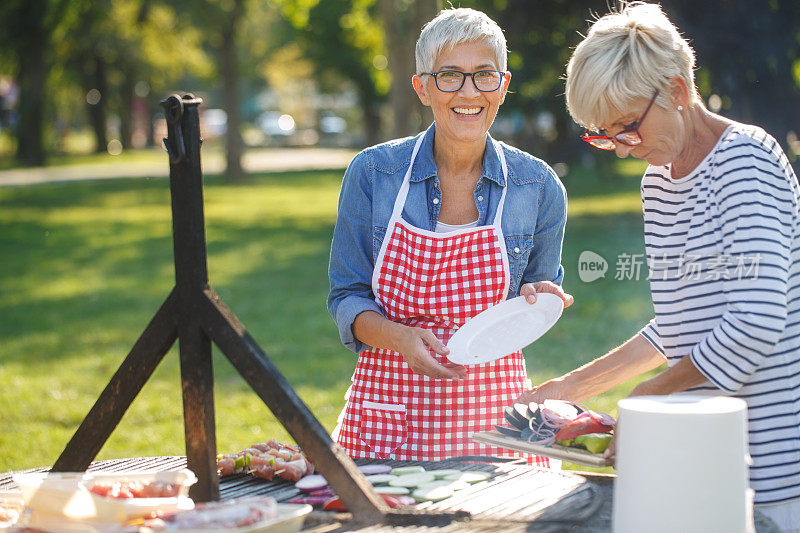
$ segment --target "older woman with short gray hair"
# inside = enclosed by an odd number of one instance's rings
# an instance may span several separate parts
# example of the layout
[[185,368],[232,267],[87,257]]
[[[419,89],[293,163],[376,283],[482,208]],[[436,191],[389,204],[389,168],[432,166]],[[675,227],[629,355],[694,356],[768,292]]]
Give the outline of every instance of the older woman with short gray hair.
[[574,52],[567,69],[566,98],[573,119],[588,129],[581,138],[595,147],[649,162],[641,184],[645,239],[655,317],[639,333],[618,348],[572,372],[544,383],[522,397],[523,402],[557,398],[580,401],[667,362],[669,368],[636,386],[630,395],[660,395],[689,391],[696,394],[720,394],[740,397],[748,403],[751,466],[750,479],[758,508],[788,530],[796,531],[800,522],[800,192],[795,174],[777,141],[760,127],[738,123],[709,111],[698,96],[693,77],[694,52],[658,5],[634,2],[597,20]]
[[529,386],[522,352],[517,351],[493,362],[465,367],[448,362],[446,342],[469,318],[511,296],[523,295],[535,302],[537,291],[559,294],[568,306],[572,299],[559,286],[563,276],[560,258],[566,215],[566,193],[556,174],[542,160],[491,138],[488,132],[507,94],[511,73],[506,71],[506,42],[502,30],[486,14],[470,9],[446,9],[423,28],[416,47],[417,74],[410,80],[420,100],[432,109],[435,121],[424,133],[364,149],[350,164],[343,179],[329,265],[330,291],[327,305],[338,327],[342,343],[359,356],[334,437],[352,457],[409,460],[438,460],[461,455],[500,454],[504,452],[471,442],[472,433],[488,430],[503,420],[503,409]]

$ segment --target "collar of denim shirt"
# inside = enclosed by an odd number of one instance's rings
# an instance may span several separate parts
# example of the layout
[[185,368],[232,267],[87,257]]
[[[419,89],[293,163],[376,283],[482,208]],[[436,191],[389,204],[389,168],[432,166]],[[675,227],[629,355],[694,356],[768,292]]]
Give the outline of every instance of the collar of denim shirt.
[[[435,122],[424,133],[424,138],[414,162],[410,178],[410,182],[419,182],[437,176],[437,171],[433,155],[433,143],[435,131]],[[487,135],[482,167],[482,178],[486,178],[493,181],[502,187],[506,186],[506,179],[503,175],[501,165],[498,154],[494,148],[491,136],[487,132]]]

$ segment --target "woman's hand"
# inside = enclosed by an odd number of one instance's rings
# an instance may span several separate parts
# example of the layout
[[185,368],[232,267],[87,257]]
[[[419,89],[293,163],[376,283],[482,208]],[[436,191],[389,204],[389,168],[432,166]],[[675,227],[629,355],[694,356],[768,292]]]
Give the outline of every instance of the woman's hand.
[[565,293],[561,286],[549,281],[541,281],[543,282],[527,283],[521,286],[520,294],[525,297],[528,303],[532,304],[536,302],[536,293],[549,293],[557,295],[563,300],[565,309],[574,303],[574,299],[572,295]]
[[430,353],[431,349],[438,354],[445,356],[449,353],[449,349],[429,330],[423,328],[398,325],[395,334],[396,351],[402,355],[413,372],[439,379],[465,379],[468,373],[466,367],[453,363],[439,364]]
[[541,403],[546,399],[571,400],[569,392],[565,386],[562,378],[554,378],[539,385],[530,390],[524,391],[514,403],[532,403],[530,402]]
[[440,379],[463,379],[467,377],[467,370],[464,366],[448,362],[441,364],[431,355],[431,351],[444,356],[449,353],[449,349],[429,330],[417,327],[412,327],[392,321],[373,311],[366,311],[357,315],[353,323],[353,330],[354,336],[369,346],[396,351],[402,355],[413,372]]

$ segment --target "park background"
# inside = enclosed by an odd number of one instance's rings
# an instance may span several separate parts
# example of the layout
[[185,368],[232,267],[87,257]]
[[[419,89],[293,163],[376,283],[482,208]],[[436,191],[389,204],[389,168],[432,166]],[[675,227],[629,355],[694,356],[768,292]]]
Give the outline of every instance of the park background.
[[[52,464],[174,283],[167,157],[160,145],[165,129],[159,102],[170,94],[191,92],[202,97],[203,159],[221,162],[205,175],[205,199],[210,281],[327,429],[333,429],[356,357],[343,347],[325,307],[327,257],[345,160],[364,146],[417,132],[432,120],[410,89],[414,45],[421,26],[443,6],[434,0],[5,0],[0,6],[0,415],[0,472]],[[511,90],[490,133],[546,160],[559,174],[571,197],[564,251],[565,287],[577,300],[547,335],[525,351],[530,377],[535,383],[560,374],[601,354],[632,336],[651,317],[646,265],[629,263],[630,257],[643,257],[639,179],[645,164],[590,149],[578,140],[580,130],[565,112],[563,76],[567,59],[594,15],[607,12],[606,0],[475,0],[453,4],[484,10],[504,28],[510,49]],[[708,107],[730,118],[764,127],[778,139],[797,170],[800,142],[800,4],[794,0],[664,0],[661,5],[697,50],[697,86]],[[173,347],[123,419],[98,458],[184,454],[178,350]],[[224,358],[215,351],[215,391],[218,450],[229,452],[269,438],[292,440]],[[609,263],[605,277],[586,283],[577,275],[578,257],[586,249],[601,255]],[[616,414],[616,402],[636,384],[632,381],[589,401],[590,407]],[[291,172],[268,163],[278,158],[294,160]],[[250,155],[267,164],[248,167]]]

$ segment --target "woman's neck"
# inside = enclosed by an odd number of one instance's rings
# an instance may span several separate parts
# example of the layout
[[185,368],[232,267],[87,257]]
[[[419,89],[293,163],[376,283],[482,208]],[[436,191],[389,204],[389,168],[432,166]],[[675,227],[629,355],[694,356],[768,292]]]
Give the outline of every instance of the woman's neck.
[[713,149],[726,129],[733,122],[721,116],[711,112],[701,105],[695,105],[688,109],[689,118],[686,122],[686,142],[683,150],[677,158],[671,163],[671,174],[673,179],[680,179],[690,174],[705,158]]
[[438,143],[434,139],[433,153],[438,175],[440,180],[472,180],[476,183],[481,173],[486,142],[484,138],[482,142],[468,143]]

